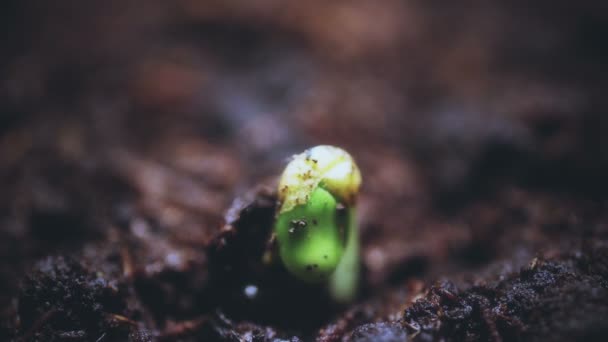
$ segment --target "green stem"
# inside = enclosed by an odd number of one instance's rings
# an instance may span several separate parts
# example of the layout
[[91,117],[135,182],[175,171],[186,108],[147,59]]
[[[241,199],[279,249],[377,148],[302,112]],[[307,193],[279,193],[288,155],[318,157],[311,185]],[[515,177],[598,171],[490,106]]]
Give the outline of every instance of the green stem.
[[344,303],[351,302],[357,295],[359,276],[359,242],[356,213],[355,208],[348,208],[348,234],[346,246],[342,257],[335,271],[329,278],[329,290],[331,295],[337,302]]

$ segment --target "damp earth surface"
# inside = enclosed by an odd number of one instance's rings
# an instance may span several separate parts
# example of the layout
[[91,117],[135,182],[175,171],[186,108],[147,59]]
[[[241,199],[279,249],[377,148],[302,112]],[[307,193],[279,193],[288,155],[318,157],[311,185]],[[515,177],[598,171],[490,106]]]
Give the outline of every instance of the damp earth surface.
[[[352,2],[298,1],[239,2],[211,1],[106,1],[53,3],[10,0],[0,5],[4,40],[0,40],[0,266],[0,341],[541,341],[604,340],[608,332],[608,186],[606,70],[608,20],[600,5],[541,1],[523,6],[497,1],[449,5],[426,1]],[[277,264],[263,262],[276,242],[271,239],[277,201],[277,180],[289,156],[321,143],[339,146],[353,154],[364,178],[357,204],[361,245],[359,297],[349,304],[335,304],[320,287],[297,280]]]

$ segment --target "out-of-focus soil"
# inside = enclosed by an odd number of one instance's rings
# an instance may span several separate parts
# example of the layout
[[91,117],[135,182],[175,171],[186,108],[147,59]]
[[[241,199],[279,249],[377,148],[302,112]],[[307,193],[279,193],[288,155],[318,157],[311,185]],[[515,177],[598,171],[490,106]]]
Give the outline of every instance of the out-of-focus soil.
[[[0,341],[420,341],[603,340],[608,333],[608,181],[606,73],[608,21],[605,5],[554,1],[520,2],[473,1],[443,4],[433,1],[138,1],[46,2],[9,0],[0,5],[0,323]],[[335,305],[322,290],[295,281],[278,265],[263,264],[276,204],[274,186],[287,157],[317,144],[335,144],[348,150],[357,160],[365,180],[358,204],[362,269],[360,297],[351,305]]]

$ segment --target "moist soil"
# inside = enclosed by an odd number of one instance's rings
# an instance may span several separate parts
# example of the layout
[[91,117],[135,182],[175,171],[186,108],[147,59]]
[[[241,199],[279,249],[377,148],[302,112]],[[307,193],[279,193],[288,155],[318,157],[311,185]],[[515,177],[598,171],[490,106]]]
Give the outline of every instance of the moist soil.
[[[442,4],[427,1],[385,2],[266,1],[263,5],[252,2],[142,1],[44,2],[8,0],[0,8],[0,186],[0,341],[604,341],[608,333],[608,181],[606,71],[608,21],[601,5],[541,1],[523,6],[495,1]],[[352,304],[335,304],[322,287],[299,283],[279,263],[265,262],[276,244],[272,238],[277,178],[289,157],[319,143],[339,146],[350,152],[359,164],[364,182],[357,204],[361,245],[360,295]]]

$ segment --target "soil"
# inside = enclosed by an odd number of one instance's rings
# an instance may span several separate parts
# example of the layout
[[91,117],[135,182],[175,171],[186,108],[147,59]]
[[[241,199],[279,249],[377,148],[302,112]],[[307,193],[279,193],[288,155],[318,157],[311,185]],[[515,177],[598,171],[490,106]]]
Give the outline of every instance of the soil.
[[[582,341],[603,341],[608,333],[608,142],[606,43],[608,24],[604,5],[543,1],[531,3],[484,1],[442,5],[433,1],[291,1],[243,2],[221,1],[91,1],[45,2],[9,0],[0,5],[0,193],[0,341]],[[354,303],[339,306],[319,287],[302,284],[280,266],[262,261],[273,246],[271,231],[275,211],[277,178],[288,157],[317,144],[336,144],[353,154],[363,173],[363,187],[356,206],[360,222],[361,260],[360,295]]]

